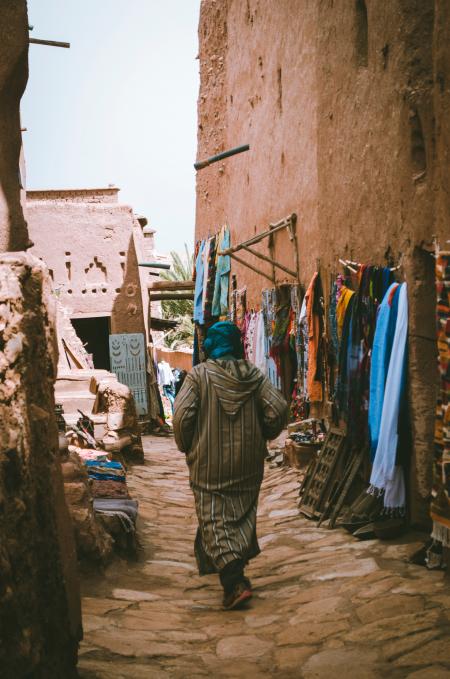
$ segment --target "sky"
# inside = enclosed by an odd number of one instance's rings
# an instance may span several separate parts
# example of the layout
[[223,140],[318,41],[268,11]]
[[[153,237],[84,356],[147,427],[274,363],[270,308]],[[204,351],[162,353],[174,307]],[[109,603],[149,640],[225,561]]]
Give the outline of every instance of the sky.
[[30,71],[28,86],[22,101],[22,126],[28,129],[23,135],[26,160],[28,189],[104,187],[113,184],[120,187],[119,200],[132,206],[135,212],[148,218],[150,225],[156,229],[156,246],[159,252],[183,251],[185,241],[192,250],[195,214],[196,109],[199,81],[198,43],[197,32],[200,0],[32,0],[28,0],[29,22],[33,27],[30,37],[70,42],[71,49],[30,45],[29,59]]

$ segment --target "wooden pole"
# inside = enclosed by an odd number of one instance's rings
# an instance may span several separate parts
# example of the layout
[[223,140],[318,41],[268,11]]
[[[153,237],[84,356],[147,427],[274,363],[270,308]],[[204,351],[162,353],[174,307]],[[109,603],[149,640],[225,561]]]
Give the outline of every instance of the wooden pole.
[[238,262],[243,265],[252,270],[259,275],[263,276],[269,280],[273,283],[275,283],[275,279],[271,276],[253,266],[233,253],[229,253],[230,257],[231,257]]
[[195,286],[194,281],[173,281],[159,280],[161,281],[156,281],[150,284],[149,287],[150,290],[168,291],[177,290],[193,290]]
[[66,48],[70,48],[70,43],[66,42],[55,41],[45,40],[34,38],[29,38],[29,43],[32,44],[36,44],[57,47]]
[[219,255],[231,255],[232,253],[244,248],[244,246],[249,246],[255,244],[259,242],[265,238],[270,236],[280,230],[288,227],[289,221],[284,219],[283,222],[279,223],[272,228],[232,248],[227,249],[219,253]]
[[258,252],[247,246],[243,246],[243,249],[257,257],[261,259],[282,270],[297,279],[297,274],[296,272],[273,260],[269,257],[263,254]]
[[175,300],[194,300],[194,292],[154,292],[150,289],[150,302],[156,301]]

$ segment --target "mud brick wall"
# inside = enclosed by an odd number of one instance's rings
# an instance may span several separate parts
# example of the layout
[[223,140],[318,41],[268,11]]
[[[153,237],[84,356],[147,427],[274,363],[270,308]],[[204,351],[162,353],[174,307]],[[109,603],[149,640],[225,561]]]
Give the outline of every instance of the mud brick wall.
[[81,633],[81,622],[75,547],[70,519],[65,502],[54,413],[53,385],[55,374],[55,366],[49,352],[54,340],[46,306],[46,273],[41,263],[29,255],[18,253],[0,255],[0,625],[0,664],[2,676],[74,677],[78,641]]
[[[306,285],[319,265],[327,295],[331,276],[340,271],[339,257],[381,265],[402,263],[400,278],[408,282],[410,310],[410,388],[414,452],[411,479],[413,522],[426,525],[431,476],[436,375],[434,259],[422,249],[431,245],[434,234],[443,246],[450,237],[448,218],[450,205],[449,148],[450,68],[449,7],[443,0],[393,0],[387,3],[376,0],[301,0],[244,0],[202,0],[199,30],[200,88],[198,104],[198,159],[247,142],[251,150],[197,172],[196,237],[214,233],[223,223],[229,223],[234,244],[266,229],[268,224],[295,212],[298,216],[298,245],[302,285]],[[232,263],[239,287],[246,284],[248,304],[257,306],[268,281],[236,263]],[[275,257],[291,269],[295,259],[286,233],[275,237]],[[291,280],[279,270],[276,281]],[[258,267],[270,271],[270,266],[258,260]],[[267,254],[267,244],[257,246]]]

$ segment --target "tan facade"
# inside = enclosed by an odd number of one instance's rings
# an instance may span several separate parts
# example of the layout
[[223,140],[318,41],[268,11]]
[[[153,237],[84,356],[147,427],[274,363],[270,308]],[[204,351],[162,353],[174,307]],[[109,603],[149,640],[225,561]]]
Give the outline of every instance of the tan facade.
[[[339,257],[365,263],[400,265],[399,277],[409,283],[410,321],[410,379],[414,458],[420,472],[412,475],[413,491],[425,499],[430,492],[436,375],[434,260],[423,248],[431,246],[435,235],[443,247],[450,234],[449,162],[450,48],[447,3],[435,0],[333,2],[249,0],[245,2],[203,0],[199,27],[201,82],[199,103],[198,159],[241,144],[250,143],[250,151],[202,170],[197,175],[197,239],[227,223],[231,226],[232,246],[266,229],[268,225],[294,212],[298,215],[298,245],[301,284],[307,285],[316,267],[320,268],[327,295],[330,277],[340,271]],[[246,285],[248,304],[259,304],[261,289],[271,284],[248,269],[232,263],[238,286]],[[275,236],[275,258],[293,269],[294,255],[286,233]],[[270,265],[247,258],[270,273]],[[293,280],[279,270],[276,281]],[[267,255],[267,244],[257,246]]]
[[[152,279],[149,268],[139,268],[137,263],[159,258],[154,251],[153,229],[143,228],[130,207],[118,202],[118,188],[108,187],[97,189],[27,191],[27,215],[30,237],[34,244],[31,252],[48,264],[56,295],[72,320],[82,340],[90,344],[96,336],[102,336],[102,348],[96,347],[93,354],[96,367],[109,368],[107,344],[110,333],[146,333],[148,321],[148,282]],[[98,358],[99,352],[104,353],[105,361]]]

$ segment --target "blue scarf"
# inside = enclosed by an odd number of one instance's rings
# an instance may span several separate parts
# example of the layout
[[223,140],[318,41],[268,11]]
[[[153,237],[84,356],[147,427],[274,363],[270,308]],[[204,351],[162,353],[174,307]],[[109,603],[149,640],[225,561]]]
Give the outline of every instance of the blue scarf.
[[209,358],[216,359],[226,355],[230,355],[237,359],[243,357],[242,340],[240,331],[238,327],[229,321],[222,321],[214,324],[208,331],[206,339],[204,343],[204,348],[206,353]]

